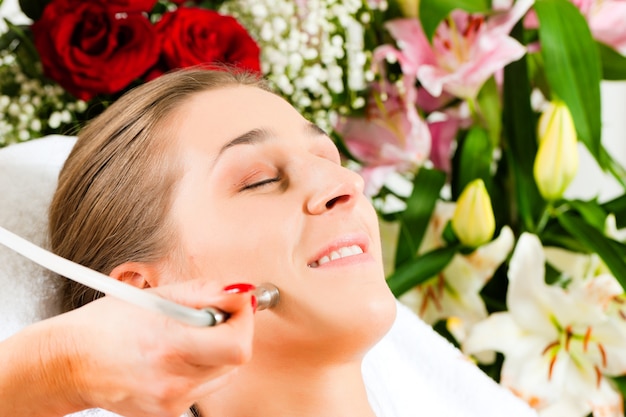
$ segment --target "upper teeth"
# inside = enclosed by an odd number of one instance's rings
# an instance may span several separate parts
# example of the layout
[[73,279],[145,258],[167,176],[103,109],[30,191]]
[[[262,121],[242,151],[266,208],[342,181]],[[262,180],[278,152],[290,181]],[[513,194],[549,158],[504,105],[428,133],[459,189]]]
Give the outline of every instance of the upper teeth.
[[357,245],[350,246],[342,247],[337,250],[333,251],[329,254],[324,256],[318,260],[311,263],[309,266],[314,268],[336,259],[338,259],[354,255],[362,254],[363,250]]

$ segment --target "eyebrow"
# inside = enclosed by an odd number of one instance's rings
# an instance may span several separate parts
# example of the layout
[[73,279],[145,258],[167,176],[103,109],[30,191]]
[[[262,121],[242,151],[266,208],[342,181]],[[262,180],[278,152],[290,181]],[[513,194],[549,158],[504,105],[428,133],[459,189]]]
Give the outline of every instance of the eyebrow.
[[250,145],[259,143],[264,141],[268,139],[273,136],[271,131],[267,129],[263,128],[255,128],[244,133],[229,141],[222,146],[218,154],[218,158],[222,154],[227,150],[238,145]]
[[[262,128],[254,128],[234,138],[223,145],[217,155],[216,160],[227,150],[238,145],[254,145],[265,141],[276,135],[270,129]],[[327,133],[321,128],[315,124],[309,122],[304,125],[304,133],[310,136],[321,136],[329,137]]]

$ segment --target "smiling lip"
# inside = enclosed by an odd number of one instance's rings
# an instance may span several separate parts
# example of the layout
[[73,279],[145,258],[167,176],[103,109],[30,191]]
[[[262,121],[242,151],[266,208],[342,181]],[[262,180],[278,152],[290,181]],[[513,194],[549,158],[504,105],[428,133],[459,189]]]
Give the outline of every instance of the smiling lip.
[[326,264],[332,262],[347,258],[354,257],[367,253],[368,239],[364,236],[353,236],[349,237],[344,237],[332,243],[319,252],[307,265],[312,268],[316,268]]

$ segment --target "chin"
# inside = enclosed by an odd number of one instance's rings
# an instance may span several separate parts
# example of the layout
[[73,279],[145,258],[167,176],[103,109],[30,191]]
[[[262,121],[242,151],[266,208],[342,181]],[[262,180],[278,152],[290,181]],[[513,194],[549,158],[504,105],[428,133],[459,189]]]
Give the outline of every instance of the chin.
[[335,291],[329,291],[329,287],[324,283],[324,288],[309,288],[307,292],[309,296],[304,298],[300,295],[302,290],[292,293],[287,290],[281,292],[282,304],[272,313],[260,313],[257,318],[259,328],[264,328],[254,336],[260,344],[257,348],[266,352],[270,352],[280,360],[290,357],[302,356],[310,363],[325,361],[343,363],[347,361],[360,360],[391,328],[396,316],[396,300],[383,278],[373,279],[363,274],[359,283],[342,281],[347,285],[335,284]]
[[344,300],[343,305],[336,307],[334,323],[328,323],[329,327],[334,325],[335,333],[332,338],[346,349],[346,351],[361,356],[366,353],[387,334],[394,322],[396,315],[396,300],[384,281],[360,286],[359,291],[354,293],[350,300]]
[[[343,300],[335,300],[337,310],[334,314],[336,318],[343,317],[345,327],[341,326],[348,338],[352,338],[355,342],[360,340],[363,347],[368,349],[378,342],[390,329],[394,322],[396,315],[396,300],[385,280],[381,268],[367,268],[360,271],[356,277],[347,274],[338,278],[346,283],[343,293]],[[347,298],[344,294],[349,294]]]

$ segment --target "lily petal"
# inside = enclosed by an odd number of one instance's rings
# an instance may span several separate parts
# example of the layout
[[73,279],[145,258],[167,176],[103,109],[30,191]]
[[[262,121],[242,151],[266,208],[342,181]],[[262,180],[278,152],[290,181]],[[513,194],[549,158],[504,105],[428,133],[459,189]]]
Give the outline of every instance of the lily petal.
[[509,286],[507,294],[507,305],[511,313],[522,327],[546,334],[554,334],[553,325],[550,321],[550,301],[544,291],[545,287],[544,277],[545,273],[545,257],[541,243],[535,234],[523,233],[519,239],[509,265],[508,275],[509,279]]

